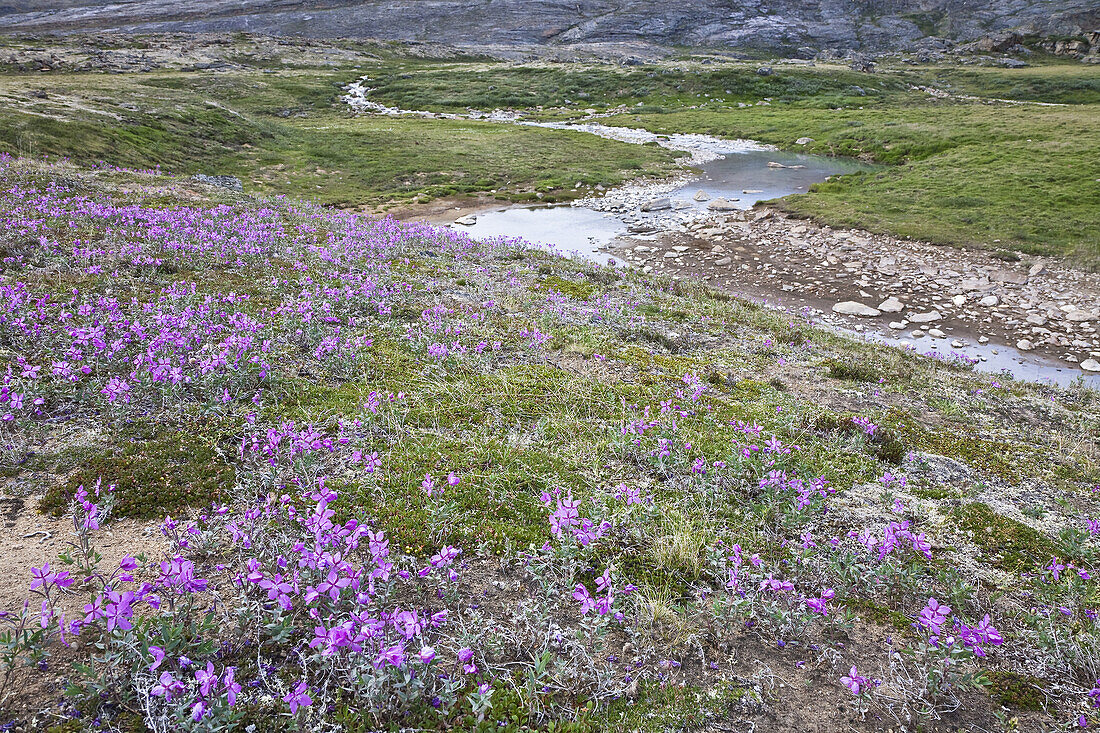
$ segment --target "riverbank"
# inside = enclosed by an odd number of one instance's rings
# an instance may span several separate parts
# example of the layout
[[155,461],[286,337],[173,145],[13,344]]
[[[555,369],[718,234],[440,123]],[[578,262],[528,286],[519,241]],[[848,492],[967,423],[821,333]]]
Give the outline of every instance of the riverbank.
[[[886,342],[933,353],[973,359],[985,370],[1006,370],[1020,377],[1065,383],[1078,378],[1100,385],[1100,289],[1100,275],[1075,268],[1061,259],[941,245],[795,219],[772,208],[749,211],[759,200],[805,191],[828,172],[860,171],[816,156],[796,156],[753,141],[721,139],[698,135],[657,136],[644,130],[589,123],[551,125],[636,144],[653,143],[688,154],[696,166],[665,179],[637,181],[576,200],[573,206],[614,215],[614,221],[559,210],[515,208],[511,214],[483,199],[455,207],[407,207],[394,215],[468,227],[477,236],[513,236],[550,244],[606,262],[599,250],[648,272],[694,278],[735,294],[749,296],[783,309],[810,309],[831,325],[876,335]],[[812,169],[820,161],[831,165],[814,177],[775,181],[778,174]],[[497,116],[493,122],[516,124],[513,117]],[[348,98],[353,107],[362,99],[361,90]],[[732,167],[715,163],[723,158],[733,162]]]

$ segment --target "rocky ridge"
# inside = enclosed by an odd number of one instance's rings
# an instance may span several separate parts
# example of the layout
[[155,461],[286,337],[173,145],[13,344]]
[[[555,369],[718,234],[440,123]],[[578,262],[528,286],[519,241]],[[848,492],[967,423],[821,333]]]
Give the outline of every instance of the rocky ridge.
[[916,48],[927,37],[955,42],[973,41],[1009,31],[1040,37],[1076,37],[1100,27],[1100,10],[1091,0],[1060,0],[1056,2],[1009,0],[991,4],[980,0],[900,0],[875,9],[855,0],[799,2],[792,0],[740,0],[734,3],[717,0],[680,4],[641,0],[332,0],[323,4],[295,0],[273,3],[263,0],[191,0],[170,4],[152,0],[110,3],[99,0],[13,0],[0,9],[0,22],[11,31],[85,31],[93,29],[134,32],[178,31],[196,33],[246,31],[276,35],[373,38],[463,44],[565,44],[637,41],[659,44],[772,50],[809,56],[824,48],[836,51],[880,51]]

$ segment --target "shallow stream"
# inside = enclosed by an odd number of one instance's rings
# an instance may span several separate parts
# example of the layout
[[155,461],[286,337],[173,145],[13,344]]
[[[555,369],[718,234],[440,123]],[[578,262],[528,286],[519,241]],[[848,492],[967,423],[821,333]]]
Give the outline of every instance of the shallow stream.
[[[674,208],[657,213],[666,220],[685,220],[705,216],[716,199],[725,199],[738,209],[750,209],[755,203],[803,192],[833,176],[874,169],[858,161],[779,151],[747,141],[733,141],[725,151],[710,144],[705,151],[719,155],[697,166],[697,173],[666,192]],[[603,212],[582,206],[512,206],[478,214],[474,224],[463,228],[475,237],[506,236],[519,238],[569,256],[579,256],[604,264],[623,264],[606,250],[615,240],[628,235],[638,216]],[[858,333],[841,327],[841,331],[887,344],[949,358],[955,353],[978,360],[976,368],[984,372],[1010,372],[1015,378],[1067,385],[1079,379],[1100,390],[1100,376],[1036,354],[1027,354],[1005,344],[979,344],[970,339],[963,349],[951,349],[949,339],[917,341],[898,337],[884,329]],[[781,293],[767,299],[774,305],[782,303]]]

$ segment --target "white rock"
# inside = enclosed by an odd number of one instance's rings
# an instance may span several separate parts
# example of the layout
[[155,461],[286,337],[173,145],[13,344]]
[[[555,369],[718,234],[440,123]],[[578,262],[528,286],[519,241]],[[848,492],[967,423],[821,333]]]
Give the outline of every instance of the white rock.
[[988,343],[989,339],[989,338],[983,335],[978,338],[978,343],[980,344],[984,344]]
[[467,226],[471,226],[476,224],[476,216],[470,214],[459,217],[453,222],[458,225]]
[[1091,358],[1080,363],[1081,368],[1087,371],[1094,372],[1100,372],[1100,362],[1095,359]]
[[727,256],[719,259],[714,262],[715,266],[723,266],[728,265],[732,262],[731,257]]
[[942,331],[938,329],[933,328],[928,331],[929,335],[935,338],[945,338],[946,334]]
[[957,349],[961,349],[966,345],[960,340],[956,339],[951,342],[951,347]]
[[938,311],[934,310],[926,313],[910,314],[908,318],[911,322],[920,323],[926,323],[940,320],[941,315]]
[[952,302],[956,307],[960,307],[966,303],[966,296],[959,294],[961,295],[956,295],[952,298]]
[[1000,301],[998,296],[994,295],[989,295],[982,298],[979,302],[981,306],[987,307],[991,307],[999,305]]
[[890,329],[896,330],[900,330],[905,328],[906,323],[902,322],[895,321],[888,324]]
[[795,144],[800,145],[805,145],[815,141],[814,139],[809,137],[799,137],[795,142]]
[[912,338],[917,339],[923,338],[926,334],[922,331],[918,330],[914,330],[910,334]]
[[886,313],[897,313],[902,311],[905,306],[902,302],[895,297],[891,296],[878,305],[879,310]]
[[672,201],[667,197],[658,198],[652,199],[642,204],[641,209],[644,212],[648,212],[664,210],[672,208]]
[[878,316],[882,313],[877,309],[856,301],[844,301],[833,305],[832,311],[841,314],[865,317],[873,317]]
[[734,211],[738,210],[737,205],[727,198],[718,198],[711,201],[708,205],[708,209],[715,211]]
[[1027,339],[1021,339],[1016,342],[1016,348],[1022,351],[1031,351],[1034,347],[1031,341]]
[[708,201],[712,197],[703,190],[699,190],[693,197],[694,200],[698,202]]

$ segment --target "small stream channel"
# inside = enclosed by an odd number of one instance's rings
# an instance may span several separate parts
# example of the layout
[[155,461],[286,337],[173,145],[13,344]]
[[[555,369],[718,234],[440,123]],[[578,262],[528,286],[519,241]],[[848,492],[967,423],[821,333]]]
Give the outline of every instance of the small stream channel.
[[[635,211],[647,198],[669,197],[673,208],[654,214],[621,214],[601,212],[599,199],[581,201],[582,205],[536,206],[511,205],[478,214],[471,225],[458,227],[479,238],[499,236],[522,239],[567,256],[579,256],[604,264],[624,264],[606,251],[610,245],[628,235],[638,238],[656,238],[663,227],[712,216],[715,199],[725,199],[731,207],[747,210],[759,202],[806,192],[810,186],[835,176],[876,169],[857,160],[787,152],[750,140],[728,140],[693,134],[659,135],[642,129],[607,126],[594,120],[586,122],[527,122],[508,112],[448,114],[390,108],[369,100],[369,89],[358,81],[349,86],[344,100],[355,110],[373,114],[478,119],[491,123],[517,124],[583,132],[634,144],[653,142],[667,148],[687,152],[692,170],[670,183],[641,186],[630,185],[607,192],[606,198],[632,201]],[[828,327],[857,337],[951,358],[953,351],[977,361],[976,369],[993,373],[1006,372],[1019,379],[1067,385],[1079,380],[1100,390],[1100,376],[1036,354],[1027,354],[1005,344],[968,342],[964,349],[952,349],[947,344],[912,342],[874,324],[862,332],[827,322]],[[790,300],[782,293],[773,293],[761,300],[773,307],[799,309],[805,306]],[[645,235],[647,220],[652,223],[651,234]]]
[[[667,193],[673,204],[673,213],[696,213],[701,217],[713,212],[707,208],[717,199],[725,199],[738,209],[748,210],[758,202],[807,191],[811,185],[825,181],[830,177],[874,168],[855,160],[784,152],[764,146],[732,140],[728,152],[698,166],[698,173]],[[627,234],[629,223],[622,216],[596,211],[585,206],[553,205],[532,206],[512,205],[477,215],[475,224],[463,228],[474,237],[512,236],[568,254],[578,254],[601,263],[617,262],[613,256],[602,250],[616,239]],[[707,200],[697,201],[694,197],[701,190],[707,195]],[[775,162],[786,167],[774,167]]]
[[[673,205],[672,214],[687,218],[707,216],[712,201],[723,198],[739,209],[750,209],[756,203],[807,191],[809,187],[833,176],[875,169],[856,160],[785,152],[737,140],[727,150],[697,167],[697,173],[666,192]],[[632,220],[618,214],[600,212],[584,206],[532,206],[512,205],[477,215],[475,223],[461,228],[476,237],[506,236],[517,237],[568,256],[579,256],[604,264],[623,264],[605,250],[616,240],[628,235]],[[920,343],[874,328],[860,333],[840,326],[837,330],[856,337],[949,358],[956,352],[978,361],[976,369],[992,373],[1007,372],[1019,379],[1067,385],[1079,379],[1100,390],[1100,375],[1089,374],[1071,366],[1034,354],[1025,354],[1010,346],[996,343],[978,344],[971,339],[963,349],[953,349],[946,343]],[[768,298],[769,304],[784,307],[783,298],[778,294]],[[695,200],[699,191],[706,193],[706,200]]]

